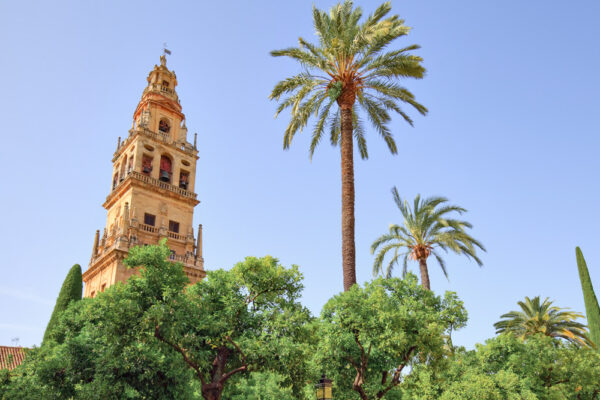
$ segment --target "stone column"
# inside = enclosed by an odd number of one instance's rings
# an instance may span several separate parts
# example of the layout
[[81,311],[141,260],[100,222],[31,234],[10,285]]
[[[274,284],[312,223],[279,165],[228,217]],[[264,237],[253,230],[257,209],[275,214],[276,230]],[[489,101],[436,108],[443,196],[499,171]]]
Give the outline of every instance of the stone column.
[[98,252],[99,238],[99,230],[96,230],[95,234],[93,247],[92,254],[91,258],[90,263],[96,258]]
[[180,159],[173,156],[172,165],[172,183],[175,187],[179,187],[179,182],[181,167],[181,161]]
[[202,224],[199,224],[198,231],[197,241],[196,252],[196,259],[202,259]]

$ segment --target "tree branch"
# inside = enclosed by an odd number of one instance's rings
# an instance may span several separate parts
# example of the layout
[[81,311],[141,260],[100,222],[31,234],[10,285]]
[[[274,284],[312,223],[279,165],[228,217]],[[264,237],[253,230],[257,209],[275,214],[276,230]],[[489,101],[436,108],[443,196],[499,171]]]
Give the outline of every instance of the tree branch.
[[232,376],[237,373],[244,371],[245,371],[248,369],[247,365],[243,365],[225,374],[219,379],[219,383],[222,384]]
[[349,357],[345,357],[346,360],[348,360],[357,372],[358,374],[360,370],[358,366],[354,361],[353,359]]
[[355,341],[360,350],[361,354],[361,360],[359,368],[355,367],[357,374],[353,383],[353,389],[358,392],[362,399],[368,400],[368,398],[362,387],[364,380],[364,376],[365,372],[369,359],[370,352],[371,350],[371,346],[369,346],[368,354],[365,354],[364,346],[360,343],[359,336],[359,331],[355,329],[353,333]]
[[182,348],[177,345],[170,342],[160,334],[159,329],[159,324],[155,326],[154,336],[160,341],[168,345],[175,350],[181,354],[184,360],[190,367],[194,369],[202,384],[202,385],[206,385],[204,379],[198,365],[191,360],[188,356],[185,349]]
[[402,370],[407,364],[410,359],[411,354],[418,346],[412,346],[404,356],[403,359],[403,364],[400,364],[396,370],[390,383],[386,388],[382,390],[377,393],[377,399],[381,399],[386,393],[399,384],[400,376]]
[[266,289],[255,294],[254,295],[250,294],[247,296],[245,300],[246,304],[249,304],[255,301],[259,296],[270,292],[277,291],[281,291],[285,289],[285,285],[284,287],[270,288]]
[[353,389],[358,392],[358,393],[362,400],[369,400],[367,395],[362,387],[363,386],[354,386],[353,384]]
[[242,360],[242,366],[241,366],[223,374],[219,379],[218,382],[221,386],[232,376],[237,373],[248,370],[248,366],[246,360],[246,356],[237,343],[234,342],[230,336],[226,336],[226,340],[236,348],[240,355]]
[[246,363],[246,357],[244,353],[239,346],[234,342],[230,336],[226,336],[226,340],[232,344],[240,354],[242,358],[242,361],[245,366]]

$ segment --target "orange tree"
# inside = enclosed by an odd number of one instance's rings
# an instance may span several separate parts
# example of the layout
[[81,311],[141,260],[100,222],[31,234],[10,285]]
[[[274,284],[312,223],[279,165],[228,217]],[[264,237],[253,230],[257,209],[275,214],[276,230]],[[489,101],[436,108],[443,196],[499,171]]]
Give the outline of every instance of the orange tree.
[[427,109],[416,101],[413,94],[396,82],[401,78],[422,78],[425,72],[421,58],[409,52],[418,49],[419,45],[412,45],[396,50],[384,51],[389,44],[399,37],[407,35],[410,29],[397,15],[386,17],[392,8],[389,2],[379,6],[363,23],[359,23],[362,16],[362,9],[353,7],[352,1],[346,1],[331,8],[329,13],[313,8],[313,21],[320,42],[313,44],[299,37],[299,46],[273,51],[270,55],[290,57],[301,64],[303,71],[276,84],[269,98],[280,102],[275,116],[287,108],[291,108],[291,118],[284,135],[284,148],[288,149],[295,134],[303,129],[312,115],[316,118],[310,148],[310,157],[328,129],[331,145],[340,145],[341,153],[342,199],[342,247],[344,290],[348,290],[356,282],[354,226],[354,187],[353,136],[356,141],[359,153],[364,160],[368,157],[365,135],[360,116],[366,117],[382,137],[393,154],[397,154],[397,147],[388,125],[391,119],[390,112],[397,112],[412,126],[412,120],[400,106],[406,103],[425,116]]

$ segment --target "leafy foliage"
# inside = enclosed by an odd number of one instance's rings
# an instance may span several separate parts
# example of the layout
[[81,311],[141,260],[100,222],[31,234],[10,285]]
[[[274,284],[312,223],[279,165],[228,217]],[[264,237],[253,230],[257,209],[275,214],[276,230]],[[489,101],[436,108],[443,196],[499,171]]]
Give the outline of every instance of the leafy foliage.
[[270,399],[277,400],[294,400],[299,397],[293,395],[292,387],[285,384],[285,377],[279,374],[271,372],[255,372],[250,374],[246,377],[243,377],[233,384],[227,387],[224,393],[223,398],[231,400],[266,400]]
[[164,242],[159,246],[133,248],[125,262],[130,267],[142,266],[140,276],[134,276],[125,284],[116,284],[95,298],[73,303],[60,315],[58,327],[65,334],[63,343],[52,342],[48,345],[31,351],[22,365],[13,371],[14,375],[4,387],[8,399],[111,399],[190,399],[194,398],[219,399],[230,377],[254,371],[276,371],[282,375],[264,380],[257,376],[257,385],[272,385],[275,381],[294,392],[301,393],[306,382],[305,365],[310,345],[299,341],[305,333],[310,338],[308,311],[297,302],[302,286],[298,267],[284,268],[273,257],[249,258],[229,271],[214,270],[200,283],[190,286],[181,265],[167,262],[170,251]]
[[62,341],[62,336],[61,332],[56,330],[56,327],[60,314],[66,310],[69,304],[73,301],[79,301],[82,297],[82,272],[79,264],[75,264],[69,271],[63,283],[46,329],[44,335],[42,344],[46,344],[49,340]]
[[523,340],[538,333],[554,338],[561,338],[580,346],[595,346],[588,337],[586,326],[573,320],[580,318],[584,318],[582,314],[565,310],[552,305],[552,302],[546,298],[542,303],[539,296],[532,299],[526,297],[524,302],[520,301],[518,303],[522,311],[512,311],[501,316],[502,320],[494,324],[497,333],[509,333]]
[[164,346],[145,330],[145,317],[151,309],[164,305],[182,293],[187,281],[180,265],[172,264],[166,261],[171,251],[164,245],[132,249],[127,263],[133,266],[144,265],[140,276],[131,278],[126,285],[118,283],[92,299],[87,298],[71,304],[59,318],[58,329],[65,334],[63,343],[51,342],[46,346],[31,351],[21,366],[14,370],[15,376],[10,386],[8,399],[117,399],[163,399],[189,399],[193,397],[192,378],[177,354],[165,351]]
[[594,400],[600,393],[600,355],[596,352],[568,344],[558,343],[551,338],[537,333],[524,342],[510,335],[501,335],[476,346],[476,350],[458,353],[447,361],[442,368],[422,364],[413,371],[413,380],[407,385],[403,399],[418,400],[432,399],[449,400],[581,400]]
[[587,321],[590,333],[590,338],[596,345],[598,349],[600,345],[600,307],[597,300],[589,274],[588,268],[580,248],[576,247],[576,255],[579,274],[583,292],[586,311]]
[[173,302],[170,307],[158,308],[149,313],[148,329],[154,329],[154,336],[178,353],[201,383],[203,396],[207,399],[219,399],[224,386],[234,375],[254,371],[285,371],[285,385],[293,388],[294,393],[301,392],[306,381],[304,374],[308,348],[305,343],[311,339],[306,327],[310,319],[309,312],[297,302],[302,289],[301,276],[296,265],[289,269],[282,267],[273,257],[257,258],[249,257],[229,271],[210,271],[204,280],[187,289],[180,301]]
[[448,200],[443,197],[433,197],[422,199],[418,194],[414,200],[412,209],[407,200],[402,200],[395,186],[392,190],[394,200],[403,217],[403,225],[390,224],[389,232],[378,238],[371,246],[372,255],[379,249],[374,262],[373,271],[375,275],[383,271],[383,262],[387,254],[394,254],[387,265],[386,274],[387,278],[391,276],[394,266],[402,260],[403,266],[403,277],[406,273],[409,258],[425,266],[425,271],[421,271],[422,284],[430,290],[426,261],[431,254],[435,257],[446,277],[448,276],[445,263],[438,249],[448,252],[449,250],[473,259],[481,266],[482,264],[476,253],[476,248],[486,251],[483,245],[466,232],[466,228],[473,228],[469,222],[447,217],[449,213],[456,212],[460,215],[468,210],[458,206],[445,204]]
[[375,280],[361,288],[357,284],[349,290],[332,298],[324,307],[321,316],[322,320],[317,355],[317,363],[334,383],[334,398],[349,399],[359,397],[364,400],[385,398],[390,399],[398,398],[404,382],[410,378],[409,371],[420,363],[436,363],[445,353],[444,333],[449,329],[449,320],[453,320],[456,326],[462,326],[466,320],[466,311],[454,293],[447,293],[445,299],[438,298],[431,292],[417,285],[417,278],[410,273],[405,280],[395,278]]

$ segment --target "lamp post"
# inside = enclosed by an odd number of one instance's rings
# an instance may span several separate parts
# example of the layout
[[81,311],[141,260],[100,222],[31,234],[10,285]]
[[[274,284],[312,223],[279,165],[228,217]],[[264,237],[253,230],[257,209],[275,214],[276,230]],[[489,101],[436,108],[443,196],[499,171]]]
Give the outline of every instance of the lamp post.
[[323,374],[320,380],[315,386],[316,390],[316,394],[317,400],[332,400],[332,381],[326,378],[325,374]]

